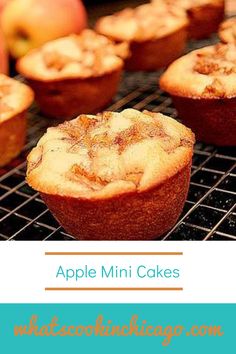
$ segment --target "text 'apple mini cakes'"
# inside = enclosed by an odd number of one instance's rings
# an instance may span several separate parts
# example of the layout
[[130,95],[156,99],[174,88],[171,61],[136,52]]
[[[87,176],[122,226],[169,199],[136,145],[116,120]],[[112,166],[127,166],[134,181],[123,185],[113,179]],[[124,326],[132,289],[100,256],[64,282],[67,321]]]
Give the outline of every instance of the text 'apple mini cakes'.
[[187,35],[187,29],[188,21],[184,11],[174,8],[170,8],[163,3],[161,6],[154,6],[152,3],[139,6],[135,8],[127,8],[110,16],[103,17],[99,19],[95,27],[98,32],[118,42],[126,41],[130,43],[130,48],[131,54],[126,61],[126,70],[144,70],[146,71],[155,70],[167,65],[181,55],[185,47]]
[[25,85],[0,73],[0,167],[5,165],[18,155],[21,151],[25,142],[26,130],[26,112],[33,100],[33,93],[31,89]]
[[208,143],[225,146],[231,146],[236,145],[236,47],[232,44],[220,44],[203,48],[192,52],[174,62],[161,77],[160,84],[163,90],[167,91],[172,97],[181,119],[196,133],[197,139]]
[[218,33],[220,38],[222,42],[227,43],[232,43],[236,44],[236,16],[225,21],[220,25]]
[[157,237],[164,233],[174,225],[182,210],[188,192],[194,137],[191,131],[181,124],[174,120],[161,114],[145,111],[141,113],[133,109],[126,109],[120,113],[106,112],[95,116],[89,115],[82,115],[71,121],[49,129],[29,155],[28,159],[27,180],[29,185],[41,193],[43,199],[65,230],[80,239],[119,240],[145,240]]
[[69,119],[76,116],[81,113],[96,113],[107,105],[116,93],[119,83],[123,66],[123,57],[128,56],[128,47],[125,43],[121,45],[115,44],[105,37],[97,34],[91,30],[85,30],[79,35],[73,35],[52,41],[47,43],[40,48],[32,51],[18,61],[17,68],[20,73],[27,78],[28,82],[34,90],[36,95],[36,99],[39,104],[41,109],[47,116],[62,119]]
[[170,6],[174,5],[183,9],[186,11],[189,21],[189,28],[188,30],[190,39],[191,38],[199,39],[209,37],[212,33],[217,32],[219,25],[224,18],[225,8],[225,0],[153,0],[153,3],[156,3],[156,5],[163,1]]

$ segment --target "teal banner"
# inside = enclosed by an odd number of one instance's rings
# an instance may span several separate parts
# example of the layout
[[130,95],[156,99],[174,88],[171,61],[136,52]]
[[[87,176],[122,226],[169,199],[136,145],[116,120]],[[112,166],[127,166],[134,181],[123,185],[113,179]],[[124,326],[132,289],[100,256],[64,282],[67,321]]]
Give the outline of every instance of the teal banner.
[[1,304],[0,309],[0,352],[9,354],[18,353],[22,354],[33,353],[103,353],[142,353],[203,354],[207,353],[211,354],[236,353],[236,328],[235,324],[236,314],[236,304],[119,304],[30,304],[26,305],[20,304]]

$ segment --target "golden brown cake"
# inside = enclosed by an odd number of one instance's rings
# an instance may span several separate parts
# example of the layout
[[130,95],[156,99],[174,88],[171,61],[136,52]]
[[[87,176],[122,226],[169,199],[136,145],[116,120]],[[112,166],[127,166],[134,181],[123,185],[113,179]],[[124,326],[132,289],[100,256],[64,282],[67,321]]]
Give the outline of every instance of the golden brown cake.
[[225,21],[220,25],[218,33],[220,38],[222,42],[227,43],[232,43],[236,44],[236,16]]
[[25,142],[26,128],[26,111],[33,101],[33,93],[31,89],[24,84],[21,83],[2,74],[0,74],[0,167],[4,166],[20,153]]
[[209,37],[212,33],[217,32],[219,25],[224,18],[225,6],[225,0],[153,0],[153,3],[156,3],[156,5],[163,1],[170,6],[176,6],[180,7],[186,11],[189,19],[189,37],[192,38],[199,39]]
[[161,77],[160,84],[163,90],[167,91],[172,97],[181,119],[196,133],[197,139],[208,143],[225,146],[236,145],[236,47],[232,44],[219,44],[203,48],[192,52],[174,62]]
[[118,42],[129,41],[131,54],[126,61],[126,70],[142,70],[149,71],[158,69],[169,64],[183,53],[186,42],[188,21],[184,11],[172,7],[170,8],[163,3],[160,7],[150,3],[139,6],[135,8],[127,8],[113,15],[104,17],[98,20],[95,29],[100,33]]
[[194,137],[191,131],[173,119],[158,113],[153,113],[146,111],[142,113],[133,109],[126,109],[120,113],[106,112],[96,115],[82,115],[71,121],[49,129],[29,155],[28,159],[27,180],[30,186],[40,192],[43,199],[56,218],[67,231],[79,239],[89,240],[93,239],[102,240],[145,240],[152,239],[161,235],[170,229],[176,222],[183,208],[188,190],[189,184]]
[[123,66],[123,57],[128,56],[128,48],[126,44],[118,45],[91,30],[85,30],[79,35],[73,35],[52,41],[47,43],[39,49],[34,50],[18,61],[17,68],[20,73],[27,78],[28,82],[34,90],[36,95],[36,99],[39,104],[41,109],[47,116],[62,119],[70,119],[81,113],[97,113],[108,104],[116,93],[119,83]]

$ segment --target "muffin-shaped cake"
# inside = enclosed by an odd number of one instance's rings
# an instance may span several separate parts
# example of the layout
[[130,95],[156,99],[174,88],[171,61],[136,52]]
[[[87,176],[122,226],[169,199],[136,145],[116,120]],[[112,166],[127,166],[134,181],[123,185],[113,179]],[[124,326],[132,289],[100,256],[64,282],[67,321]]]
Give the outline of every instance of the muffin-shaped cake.
[[161,77],[160,84],[163,90],[167,91],[172,97],[181,119],[196,133],[197,139],[208,143],[225,146],[231,146],[236,145],[236,47],[232,44],[220,44],[203,48],[192,52],[174,62]]
[[222,42],[227,43],[232,43],[236,44],[236,16],[225,21],[220,25],[219,29],[218,34]]
[[127,8],[113,15],[104,17],[98,20],[95,28],[99,33],[103,34],[117,42],[127,41],[130,45],[131,54],[126,61],[126,70],[141,70],[148,71],[155,70],[167,65],[181,55],[185,47],[186,42],[188,21],[185,12],[180,9],[167,6],[163,3],[159,6],[150,3],[139,6],[135,8]]
[[123,66],[123,57],[128,56],[128,48],[127,44],[117,45],[105,37],[97,34],[91,30],[85,30],[79,35],[73,35],[49,42],[40,48],[32,51],[18,61],[17,68],[20,73],[27,78],[28,82],[34,90],[36,95],[36,99],[39,104],[41,109],[47,116],[62,119],[70,119],[81,113],[96,113],[107,105],[116,93],[119,83]]
[[120,113],[106,112],[96,115],[82,115],[71,121],[49,129],[29,155],[28,159],[27,180],[30,186],[40,192],[43,199],[57,219],[66,230],[77,238],[87,240],[93,239],[102,240],[145,240],[152,239],[161,235],[167,231],[174,225],[182,210],[188,192],[194,137],[191,131],[176,121],[159,113],[153,113],[146,111],[142,113],[133,109],[127,109]]
[[4,166],[20,153],[24,145],[26,133],[26,111],[33,101],[33,93],[31,89],[24,84],[21,83],[2,74],[0,74],[0,167]]
[[225,6],[225,0],[152,0],[157,5],[163,1],[170,6],[174,5],[180,7],[186,11],[189,19],[189,38],[199,39],[207,37],[218,30],[219,25],[224,18]]

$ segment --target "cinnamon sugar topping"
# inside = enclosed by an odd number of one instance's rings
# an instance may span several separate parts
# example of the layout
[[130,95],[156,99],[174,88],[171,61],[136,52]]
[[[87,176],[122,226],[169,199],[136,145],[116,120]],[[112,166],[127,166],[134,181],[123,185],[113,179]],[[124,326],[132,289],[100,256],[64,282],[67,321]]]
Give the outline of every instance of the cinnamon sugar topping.
[[34,184],[33,180],[38,176],[43,190],[51,185],[55,185],[55,179],[57,188],[73,189],[73,193],[87,192],[92,193],[99,192],[111,184],[124,183],[129,188],[133,189],[146,188],[152,184],[155,174],[155,183],[163,178],[163,170],[170,168],[169,174],[173,173],[172,159],[178,159],[183,153],[184,159],[173,166],[178,169],[185,160],[191,153],[194,140],[193,133],[179,123],[158,113],[141,113],[133,109],[127,109],[120,113],[106,112],[95,116],[83,115],[69,122],[62,124],[55,128],[50,128],[31,153],[28,159],[28,173],[27,178],[30,185]]
[[212,96],[216,96],[220,97],[220,96],[224,97],[224,91],[223,86],[220,80],[216,79],[214,79],[213,83],[207,86],[206,87],[204,91],[203,90],[203,95]]
[[143,41],[153,39],[160,38],[170,33],[187,25],[187,18],[185,12],[180,8],[173,6],[168,6],[162,1],[155,5],[155,2],[139,6],[135,8],[127,8],[110,16],[103,17],[96,23],[96,30],[101,33],[117,40],[136,41]]
[[[164,138],[168,136],[164,131],[162,125],[158,121],[150,122],[136,122],[126,129],[116,133],[117,134],[111,134],[107,131],[102,131],[105,124],[109,125],[109,120],[112,116],[111,112],[104,112],[103,114],[99,114],[93,118],[82,114],[77,121],[69,122],[59,125],[59,129],[70,136],[75,141],[75,145],[81,144],[80,145],[90,149],[92,151],[98,147],[96,146],[109,148],[113,147],[120,154],[131,145],[148,138]],[[74,144],[70,148],[70,152],[74,151],[76,152],[78,148],[74,150]],[[94,134],[94,130],[99,133]]]
[[172,63],[161,77],[160,80],[160,85],[162,89],[175,96],[186,97],[196,99],[200,98],[209,99],[228,98],[228,99],[236,97],[236,45],[231,43],[226,44],[222,43],[218,43],[218,44],[201,48],[191,52]]
[[196,62],[193,69],[197,72],[204,75],[214,75],[218,74],[225,75],[229,75],[236,72],[236,50],[234,56],[230,52],[230,48],[223,44],[217,44],[210,50],[205,52],[201,52],[197,53],[196,58]]
[[31,77],[43,80],[45,79],[70,78],[84,78],[92,76],[97,76],[119,68],[123,66],[123,61],[129,54],[128,45],[125,43],[116,44],[107,38],[91,30],[88,29],[83,31],[78,35],[71,35],[67,37],[56,39],[45,44],[40,48],[33,51],[18,61],[18,70],[23,73],[26,77]]

